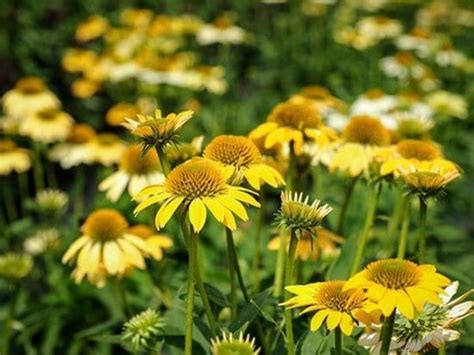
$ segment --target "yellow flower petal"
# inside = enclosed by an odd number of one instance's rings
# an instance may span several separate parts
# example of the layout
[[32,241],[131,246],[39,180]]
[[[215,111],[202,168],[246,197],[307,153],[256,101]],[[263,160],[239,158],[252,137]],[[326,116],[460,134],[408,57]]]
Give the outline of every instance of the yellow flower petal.
[[205,223],[207,214],[205,205],[201,199],[197,198],[192,201],[189,207],[189,218],[195,232],[200,232],[203,227]]
[[159,230],[165,226],[176,210],[184,200],[184,197],[180,196],[179,196],[172,199],[168,200],[168,202],[161,206],[161,207],[157,214],[156,213],[155,222],[156,228]]
[[333,330],[338,326],[340,322],[342,317],[342,313],[337,311],[330,311],[327,320],[327,326],[329,330]]
[[326,318],[328,316],[329,310],[325,309],[316,313],[311,320],[310,326],[310,330],[313,332],[317,331],[319,329]]

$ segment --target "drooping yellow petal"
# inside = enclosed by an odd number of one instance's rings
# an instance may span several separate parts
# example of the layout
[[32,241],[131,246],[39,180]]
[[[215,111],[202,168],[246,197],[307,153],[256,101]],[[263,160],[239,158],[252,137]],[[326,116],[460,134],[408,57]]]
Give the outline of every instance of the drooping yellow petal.
[[341,322],[340,320],[339,326],[341,330],[346,336],[350,336],[352,332],[353,328],[353,321],[351,317],[347,314],[343,314],[342,317]]
[[415,315],[414,310],[414,306],[411,300],[405,291],[401,290],[399,290],[398,292],[397,290],[396,302],[396,306],[399,311],[403,315],[408,319],[413,319]]
[[325,309],[316,313],[311,320],[310,326],[310,330],[313,332],[317,331],[319,329],[326,318],[328,316],[329,310]]
[[336,328],[341,320],[342,316],[342,313],[337,311],[330,311],[328,315],[327,322],[327,326],[329,330],[332,330]]
[[155,195],[144,200],[138,204],[134,211],[135,216],[136,215],[146,208],[154,204],[158,203],[167,199],[173,195],[169,193],[164,192],[157,195]]
[[198,198],[192,201],[189,207],[189,218],[195,232],[200,232],[204,225],[206,220],[207,215],[206,208],[202,200]]
[[184,200],[184,197],[180,196],[179,196],[172,199],[168,200],[168,202],[161,206],[161,207],[155,217],[155,224],[157,229],[159,230],[165,226],[168,222],[176,210]]
[[104,255],[104,265],[108,273],[114,275],[118,273],[122,273],[124,271],[126,264],[124,256],[121,250],[118,245],[115,241],[108,241],[104,243],[103,257]]
[[203,197],[203,201],[206,206],[211,212],[218,222],[222,222],[224,219],[225,211],[224,213],[222,205],[213,198],[209,197],[205,197],[204,199]]
[[240,202],[233,198],[226,195],[222,195],[224,196],[219,196],[217,199],[223,206],[227,208],[233,212],[241,219],[245,221],[249,220],[248,219],[248,216],[246,210],[242,204]]
[[81,237],[74,241],[68,249],[64,255],[62,259],[62,263],[66,263],[84,246],[90,239],[86,236],[81,236]]

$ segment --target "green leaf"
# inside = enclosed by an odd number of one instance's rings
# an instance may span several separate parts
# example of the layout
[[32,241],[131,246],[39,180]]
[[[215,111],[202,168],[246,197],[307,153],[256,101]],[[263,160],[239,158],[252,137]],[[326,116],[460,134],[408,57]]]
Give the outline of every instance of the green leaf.
[[301,339],[297,345],[300,349],[299,354],[301,355],[330,354],[331,343],[329,340],[330,337],[323,334],[324,330],[320,329],[319,331],[315,332],[308,331],[305,336],[301,338]]
[[264,291],[257,295],[251,303],[246,305],[239,313],[239,317],[233,322],[229,326],[229,331],[234,332],[238,331],[241,328],[246,324],[251,324],[255,319],[259,313],[259,309],[264,305],[269,298],[269,291]]
[[[230,303],[226,296],[216,288],[213,286],[209,284],[205,283],[204,287],[206,291],[210,302],[211,302],[221,307],[229,307]],[[197,289],[197,293],[199,294],[199,292]]]
[[326,280],[333,280],[337,279],[342,280],[346,279],[349,277],[353,259],[354,259],[358,237],[358,233],[353,233],[346,241],[343,246],[340,253],[339,257],[330,267],[325,277]]

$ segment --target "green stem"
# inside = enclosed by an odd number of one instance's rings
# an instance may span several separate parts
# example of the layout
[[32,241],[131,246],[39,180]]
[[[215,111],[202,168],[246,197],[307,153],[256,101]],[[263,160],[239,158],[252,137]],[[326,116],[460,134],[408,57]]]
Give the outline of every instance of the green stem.
[[255,242],[255,251],[253,259],[252,267],[253,283],[253,292],[257,294],[260,290],[260,275],[259,275],[262,251],[261,250],[261,233],[264,221],[264,217],[265,213],[264,214],[265,199],[263,189],[260,192],[260,208],[258,212],[258,217],[254,242]]
[[446,355],[446,343],[443,343],[438,350],[438,355]]
[[348,186],[343,203],[341,209],[341,211],[338,220],[336,232],[338,235],[342,235],[343,232],[344,222],[345,221],[348,208],[354,189],[358,179],[358,176],[352,178]]
[[82,215],[84,211],[84,205],[85,183],[85,171],[86,167],[83,165],[78,165],[74,182],[74,199],[73,212],[74,220],[79,220]]
[[17,283],[15,286],[15,288],[8,311],[7,318],[5,321],[5,325],[3,335],[2,354],[8,355],[9,353],[11,336],[12,334],[12,323],[14,322],[16,311],[16,307],[18,300],[20,292],[20,285]]
[[382,333],[381,334],[382,338],[382,342],[381,346],[380,355],[387,355],[389,354],[391,339],[392,336],[395,319],[395,311],[393,311],[391,315],[386,319],[382,329]]
[[410,199],[408,196],[404,198],[402,206],[403,213],[403,217],[400,235],[399,239],[399,243],[397,255],[397,258],[402,259],[405,257],[408,240],[408,234],[411,216],[411,208]]
[[5,179],[2,181],[2,185],[3,189],[2,188],[3,195],[3,199],[8,218],[10,222],[11,222],[17,219],[17,212],[15,204],[15,200],[13,196],[11,187],[7,185],[9,180]]
[[[287,260],[286,264],[285,277],[285,286],[289,286],[293,283],[294,275],[294,262],[297,243],[297,238],[293,231],[292,231],[290,235],[290,242]],[[285,308],[285,315],[286,337],[287,351],[289,355],[294,355],[295,353],[294,337],[293,332],[292,314],[292,310],[288,308]],[[292,296],[287,291],[285,299],[287,300]]]
[[19,173],[18,176],[19,189],[20,195],[22,212],[25,217],[29,215],[28,211],[25,205],[27,199],[29,195],[28,180],[28,174],[29,173],[25,172],[23,173]]
[[230,292],[231,314],[231,320],[235,320],[237,316],[237,285],[236,283],[235,262],[233,259],[234,255],[232,251],[233,240],[232,233],[227,227],[226,230],[226,240],[227,244],[228,262],[230,282]]
[[363,230],[358,240],[356,254],[352,265],[351,272],[351,276],[358,272],[361,266],[365,247],[370,233],[375,219],[376,212],[378,200],[380,194],[381,188],[381,184],[378,183],[375,187],[372,193],[368,208],[365,222]]
[[34,156],[33,172],[35,185],[36,193],[44,189],[44,174],[41,159],[41,148],[38,142],[33,142]]
[[281,235],[280,244],[277,255],[276,262],[274,285],[273,295],[277,298],[281,296],[283,289],[283,283],[285,263],[285,257],[286,241],[285,236]]
[[126,297],[125,291],[119,278],[115,278],[115,284],[116,294],[118,299],[122,310],[126,317],[130,317],[132,314],[129,307]]
[[165,176],[169,176],[168,175],[171,169],[170,166],[170,164],[164,151],[163,147],[155,146],[160,162],[162,171]]
[[423,197],[420,196],[419,201],[419,209],[420,213],[419,228],[418,251],[418,262],[421,263],[425,262],[426,244],[426,226],[427,210],[427,206],[426,202]]
[[342,347],[342,333],[340,328],[338,327],[336,327],[335,331],[334,329],[335,341],[335,355],[341,355],[343,354]]
[[399,225],[402,220],[404,213],[403,207],[406,202],[406,196],[401,188],[398,192],[393,213],[388,224],[387,231],[387,238],[390,242],[392,240]]
[[56,175],[56,170],[54,164],[47,161],[45,163],[47,182],[48,180],[48,185],[50,188],[57,189],[58,187],[58,183]]
[[185,334],[185,355],[192,355],[192,344],[193,322],[194,297],[195,283],[195,272],[193,269],[196,262],[196,257],[197,235],[191,235],[189,239],[188,248],[188,286],[187,290],[186,311]]

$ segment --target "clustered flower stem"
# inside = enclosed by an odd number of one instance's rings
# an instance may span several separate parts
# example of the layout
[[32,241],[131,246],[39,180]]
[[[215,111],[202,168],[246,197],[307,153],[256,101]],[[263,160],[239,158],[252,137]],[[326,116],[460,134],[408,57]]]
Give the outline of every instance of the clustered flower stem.
[[391,340],[394,326],[396,312],[394,310],[391,315],[386,319],[382,329],[381,338],[382,336],[382,342],[381,346],[380,355],[388,355],[389,353]]
[[419,201],[419,226],[418,249],[418,262],[422,264],[425,260],[426,246],[426,228],[427,208],[427,204],[424,198],[420,196]]
[[343,354],[342,347],[342,333],[339,327],[338,327],[334,330],[335,342],[335,354],[337,355],[341,355]]
[[352,178],[347,188],[347,189],[341,209],[341,211],[338,220],[336,232],[338,235],[342,235],[343,232],[344,222],[346,219],[347,212],[350,201],[353,194],[354,189],[358,180],[358,176]]
[[405,202],[406,197],[403,190],[401,188],[398,192],[393,213],[388,224],[387,233],[387,238],[390,242],[394,237],[399,225],[402,220],[404,211],[403,210],[403,206]]
[[[294,232],[291,230],[290,238],[290,242],[288,254],[286,263],[285,278],[285,286],[293,284],[294,266],[296,248],[298,240]],[[295,350],[294,339],[292,317],[292,310],[286,307],[285,312],[286,340],[287,346],[287,350],[289,355],[295,355]],[[285,298],[287,300],[292,296],[288,292]]]
[[171,170],[169,161],[164,151],[163,147],[159,146],[155,146],[159,159],[161,166],[162,171],[165,176],[169,176],[168,175],[170,171]]
[[381,184],[377,183],[373,189],[367,212],[366,218],[363,230],[358,240],[356,254],[352,265],[351,272],[351,276],[358,272],[361,266],[365,247],[375,219],[376,212],[378,200],[381,190]]
[[188,283],[187,288],[186,311],[185,334],[185,355],[192,355],[192,344],[193,322],[194,299],[195,283],[195,274],[194,267],[196,263],[197,249],[197,235],[191,235],[188,239]]
[[401,229],[400,233],[398,249],[397,254],[397,258],[404,259],[406,252],[408,240],[408,234],[411,216],[411,205],[409,195],[403,199],[403,215]]
[[44,175],[43,168],[41,162],[41,148],[38,142],[33,142],[34,156],[33,173],[36,192],[43,190],[45,186],[44,181]]
[[235,267],[234,256],[232,249],[233,241],[232,231],[226,227],[226,240],[227,244],[228,262],[229,271],[230,287],[230,292],[231,314],[231,320],[235,320],[237,316],[237,287]]
[[253,284],[253,292],[257,294],[260,290],[260,276],[259,272],[261,260],[261,253],[262,255],[261,246],[261,234],[265,216],[264,209],[265,199],[263,189],[260,193],[260,208],[258,212],[257,222],[254,243],[255,241],[255,251],[252,264]]

